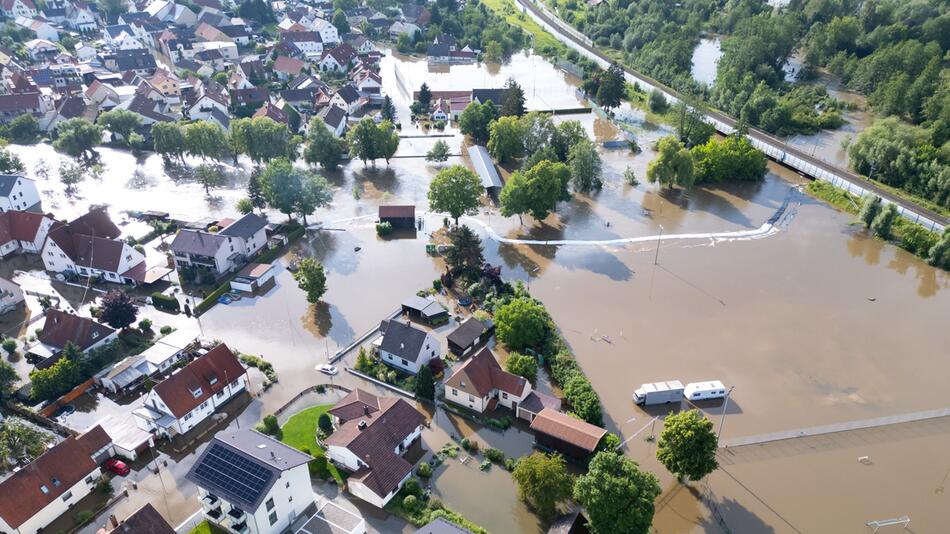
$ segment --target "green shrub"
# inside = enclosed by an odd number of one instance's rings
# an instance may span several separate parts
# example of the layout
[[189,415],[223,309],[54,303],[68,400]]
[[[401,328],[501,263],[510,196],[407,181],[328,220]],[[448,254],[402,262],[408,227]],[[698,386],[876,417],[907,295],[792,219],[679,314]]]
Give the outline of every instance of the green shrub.
[[649,102],[649,107],[652,112],[657,113],[662,113],[666,111],[668,107],[668,103],[663,93],[659,89],[655,89],[650,93]]
[[320,414],[318,418],[318,428],[329,434],[333,430],[332,421],[329,415],[325,412]]
[[423,496],[423,490],[419,480],[414,478],[410,478],[404,485],[402,491],[408,495],[412,495],[418,497]]
[[517,460],[513,458],[506,458],[504,462],[504,466],[507,471],[514,471],[515,468],[517,464]]
[[419,465],[417,469],[417,475],[423,478],[428,478],[432,476],[433,472],[432,466],[427,462],[426,462]]
[[155,291],[151,296],[153,305],[155,308],[174,313],[180,311],[180,306],[178,300],[175,298]]
[[461,445],[464,450],[471,452],[477,452],[479,447],[478,442],[472,439],[466,438],[461,439]]
[[167,326],[162,326],[159,331],[162,335],[166,335],[170,334],[173,330],[174,329],[170,326],[166,325]]
[[87,510],[83,510],[75,515],[75,523],[78,527],[86,524],[93,519],[94,515],[93,511]]
[[441,279],[437,279],[439,278],[433,280],[432,288],[440,292],[443,286]]
[[415,511],[418,507],[419,504],[418,499],[415,495],[409,495],[405,496],[402,503],[404,508],[409,511]]
[[502,464],[505,462],[505,456],[504,452],[496,448],[488,448],[484,450],[484,456],[490,461]]
[[143,318],[138,324],[139,330],[143,332],[147,332],[151,331],[153,322],[147,318]]
[[900,246],[906,250],[918,256],[926,257],[932,247],[940,240],[938,235],[916,224],[903,225]]
[[16,340],[11,338],[6,338],[2,343],[2,347],[7,353],[12,355],[17,349],[17,344]]
[[386,221],[387,222],[377,223],[376,228],[377,235],[382,236],[387,236],[393,233],[393,227],[390,222]]

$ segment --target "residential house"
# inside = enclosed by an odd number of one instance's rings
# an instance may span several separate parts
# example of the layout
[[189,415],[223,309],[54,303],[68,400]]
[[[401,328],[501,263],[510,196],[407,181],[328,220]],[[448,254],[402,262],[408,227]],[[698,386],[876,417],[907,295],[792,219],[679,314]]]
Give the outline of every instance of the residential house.
[[247,265],[239,272],[237,276],[230,281],[230,286],[232,290],[240,291],[248,293],[254,293],[262,287],[267,286],[268,282],[274,279],[277,270],[270,263],[264,264],[251,262]]
[[335,106],[326,106],[318,115],[328,129],[338,137],[342,137],[346,131],[348,114],[343,108]]
[[38,14],[38,10],[32,0],[3,0],[0,3],[0,8],[6,17],[11,19],[15,19],[19,17],[35,18]]
[[37,188],[34,180],[21,175],[0,174],[0,212],[15,210],[37,212],[41,211],[41,202]]
[[147,503],[122,521],[117,521],[114,515],[110,516],[111,528],[106,534],[176,534],[176,530],[170,526],[157,510],[153,507],[151,503]]
[[297,51],[298,55],[319,58],[322,54],[324,49],[321,34],[315,31],[298,31],[296,32],[286,32],[281,34],[281,43],[287,45]]
[[230,432],[219,432],[201,454],[185,477],[197,485],[201,511],[205,519],[228,532],[247,534],[273,534],[290,531],[290,527],[314,502],[314,494],[311,486],[308,464],[314,458],[270,437],[249,429],[243,429]]
[[42,369],[47,368],[59,360],[63,349],[70,343],[76,346],[78,350],[84,353],[103,347],[118,337],[118,331],[91,319],[53,308],[48,308],[45,313],[45,321],[35,344],[27,348],[27,359],[38,361],[35,368]]
[[351,46],[361,55],[367,54],[376,50],[375,45],[363,35],[355,35],[352,39],[348,39],[347,43]]
[[243,107],[257,110],[256,109],[265,103],[269,101],[269,95],[267,89],[262,87],[253,87],[246,89],[234,89],[230,91],[231,99],[231,105],[235,108],[239,108]]
[[452,332],[447,337],[448,347],[451,352],[457,356],[464,357],[471,351],[490,339],[494,332],[495,328],[491,319],[486,319],[484,322],[477,319],[472,315],[464,321]]
[[166,102],[173,104],[180,102],[181,92],[181,80],[176,74],[164,69],[157,69],[153,75],[148,80],[149,84],[160,92],[165,98]]
[[232,41],[230,37],[229,37],[213,25],[205,22],[200,22],[195,30],[195,37],[200,40],[205,41]]
[[18,284],[4,278],[0,278],[0,316],[18,307],[20,303],[24,302],[24,295]]
[[95,58],[98,52],[95,47],[87,43],[80,43],[74,46],[74,54],[77,59],[82,62],[88,62]]
[[591,424],[572,416],[550,408],[544,408],[532,421],[530,427],[535,433],[535,440],[537,444],[547,449],[554,450],[577,459],[585,459],[595,452],[603,437],[607,434],[607,430]]
[[47,21],[43,19],[27,17],[16,17],[15,24],[20,27],[32,31],[36,38],[55,42],[59,42],[59,31],[51,24]]
[[218,123],[222,128],[227,129],[230,120],[229,109],[229,96],[227,92],[210,89],[207,84],[203,84],[200,89],[197,96],[190,105],[187,111],[188,117],[192,120],[204,120]]
[[382,80],[379,74],[370,70],[362,70],[352,78],[352,84],[357,90],[361,96],[367,97],[373,99],[381,100],[381,96]]
[[358,56],[355,50],[347,44],[343,43],[331,49],[325,50],[319,63],[321,70],[326,71],[346,72],[354,63],[357,60]]
[[65,25],[71,29],[78,32],[85,33],[96,31],[98,29],[100,21],[98,15],[98,9],[96,4],[79,1],[74,1],[67,4]]
[[387,364],[409,373],[416,374],[423,365],[428,365],[429,361],[441,357],[441,347],[437,339],[429,333],[416,328],[406,323],[394,319],[382,321],[380,328],[383,335],[375,343],[382,361]]
[[471,94],[472,100],[481,104],[491,101],[496,108],[500,108],[503,103],[505,90],[504,88],[491,88],[489,89],[472,89]]
[[473,534],[471,531],[449,521],[442,517],[438,517],[416,530],[413,534]]
[[133,98],[122,102],[115,107],[118,109],[123,109],[139,115],[142,126],[149,126],[157,122],[168,122],[176,120],[177,117],[171,114],[170,105],[166,100],[157,100],[150,98],[138,91]]
[[351,473],[347,480],[347,487],[353,495],[380,508],[384,507],[396,494],[411,476],[413,465],[403,456],[420,436],[427,419],[411,405],[401,398],[379,397],[356,388],[328,410],[334,421],[334,431],[324,441],[329,461]]
[[342,108],[348,114],[354,114],[361,110],[367,104],[368,98],[361,96],[358,90],[351,84],[347,84],[342,87],[331,97],[330,104],[334,106]]
[[107,282],[133,284],[144,281],[146,269],[145,257],[125,241],[118,239],[121,233],[103,209],[93,209],[88,213],[69,223],[56,222],[51,228],[42,251],[42,256],[47,270],[57,273],[85,276],[96,276]]
[[298,59],[282,55],[277,57],[275,61],[272,70],[280,81],[287,81],[298,76],[303,68],[306,66],[306,63]]
[[431,20],[431,14],[426,6],[413,3],[405,3],[400,7],[401,15],[401,20],[410,23],[423,27],[429,24]]
[[499,404],[510,409],[517,415],[519,406],[531,392],[531,383],[523,377],[504,371],[489,348],[485,348],[455,370],[445,382],[445,400],[480,413],[493,409]]
[[23,44],[32,60],[38,62],[46,60],[51,58],[59,53],[59,49],[54,42],[44,39],[32,39]]
[[282,124],[289,125],[289,117],[287,113],[277,105],[268,101],[256,111],[252,116],[252,118],[265,117]]
[[48,114],[44,120],[40,122],[40,127],[44,130],[50,132],[54,131],[59,124],[67,120],[74,118],[83,118],[91,122],[95,122],[99,109],[98,105],[91,103],[88,104],[82,96],[67,96],[60,100],[54,112]]
[[109,435],[98,425],[82,435],[69,437],[49,449],[25,467],[16,471],[0,483],[0,532],[15,534],[36,534],[62,515],[68,513],[73,506],[93,491],[101,475],[100,463],[109,456],[111,446]]
[[309,29],[318,32],[320,35],[324,45],[331,45],[341,42],[337,28],[333,24],[326,20],[319,18],[315,18],[309,25]]
[[245,368],[231,350],[224,344],[220,344],[206,354],[200,356],[153,387],[145,397],[142,407],[133,410],[136,426],[161,437],[170,437],[185,434],[210,416],[227,402],[248,388],[248,380]]
[[422,31],[420,27],[415,24],[401,21],[396,21],[390,26],[388,31],[391,38],[396,40],[401,35],[406,35],[411,39],[415,39],[416,36],[421,35]]
[[[425,322],[430,325],[435,325],[444,323],[448,321],[448,311],[440,304],[431,298],[425,298],[417,295],[413,295],[401,302],[401,306],[403,314],[412,319],[417,319]],[[400,206],[392,206],[388,208],[405,208]],[[402,209],[402,213],[410,211]],[[390,213],[395,210],[389,209]]]
[[38,91],[36,92],[4,94],[0,94],[0,123],[5,123],[9,122],[23,114],[31,114],[35,116],[40,116],[48,112],[52,107],[50,99],[45,97]]
[[15,211],[0,212],[0,258],[19,252],[39,254],[44,244],[49,231],[55,221],[51,216],[33,212]]
[[126,72],[130,71],[142,75],[150,75],[156,68],[156,64],[155,59],[147,49],[131,49],[129,50],[119,50],[114,53],[101,55],[101,61],[106,68],[114,72]]
[[415,229],[416,221],[414,205],[380,205],[378,209],[378,218],[380,223],[384,223],[388,222],[393,228],[402,229]]
[[246,45],[250,43],[251,39],[251,33],[245,25],[241,24],[223,24],[217,26],[219,31],[228,37],[228,39],[238,45]]
[[217,277],[237,269],[266,245],[266,220],[256,214],[250,213],[223,228],[217,233],[186,229],[180,230],[169,247],[175,258],[176,266],[180,269],[186,267],[196,267],[210,270]]

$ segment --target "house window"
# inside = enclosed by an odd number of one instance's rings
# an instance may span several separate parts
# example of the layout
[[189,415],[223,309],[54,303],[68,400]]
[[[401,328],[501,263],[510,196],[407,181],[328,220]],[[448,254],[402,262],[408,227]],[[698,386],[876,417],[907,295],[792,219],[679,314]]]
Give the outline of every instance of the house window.
[[192,418],[192,413],[188,412],[182,419],[186,421]]
[[191,391],[191,392],[195,398],[199,398],[200,397],[202,393],[202,390],[199,386],[199,388],[192,390]]
[[63,494],[61,498],[63,502],[68,502],[72,497],[72,493],[73,492],[69,491],[64,494]]
[[220,391],[216,394],[216,398],[219,398],[223,396],[225,392],[223,389],[222,391]]
[[454,396],[458,396],[458,390],[453,388],[452,391],[452,395]]
[[274,525],[277,521],[277,515],[276,510],[275,512],[271,512],[268,517],[270,525]]
[[470,402],[474,402],[474,397],[471,395],[469,395],[469,400]]
[[267,511],[272,511],[275,505],[273,498],[271,498],[266,501],[266,507]]
[[502,395],[503,399],[508,399],[508,394],[507,392],[503,392]]
[[90,475],[91,476],[86,477],[85,482],[86,484],[90,484],[94,482],[94,477]]
[[407,360],[403,359],[401,359],[402,364],[403,366],[407,366],[408,364]]

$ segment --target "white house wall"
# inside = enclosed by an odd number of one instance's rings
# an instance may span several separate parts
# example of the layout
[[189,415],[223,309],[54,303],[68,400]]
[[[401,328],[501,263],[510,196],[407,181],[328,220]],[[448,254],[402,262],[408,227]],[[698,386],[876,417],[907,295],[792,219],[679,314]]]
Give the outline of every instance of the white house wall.
[[70,508],[83,498],[91,493],[101,473],[100,467],[96,467],[89,475],[54,500],[19,527],[16,531],[21,534],[34,534],[62,515],[68,512]]

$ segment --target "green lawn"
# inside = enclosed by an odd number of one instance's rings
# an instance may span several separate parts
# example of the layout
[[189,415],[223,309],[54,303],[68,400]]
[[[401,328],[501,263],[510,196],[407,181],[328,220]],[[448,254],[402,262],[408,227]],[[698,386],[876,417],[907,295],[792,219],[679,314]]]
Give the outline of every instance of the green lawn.
[[190,531],[190,534],[226,534],[226,532],[218,527],[210,523],[206,520],[198,524],[195,528]]
[[483,0],[483,3],[512,25],[520,27],[532,36],[534,41],[533,46],[536,51],[543,54],[564,53],[568,48],[545,30],[526,14],[521,13],[515,6],[513,0]]
[[328,411],[333,405],[327,404],[305,409],[293,415],[281,429],[283,434],[281,441],[300,450],[309,450],[311,455],[318,459],[312,473],[326,479],[332,477],[341,486],[344,478],[334,465],[327,461],[323,449],[316,441],[317,422],[320,415]]

